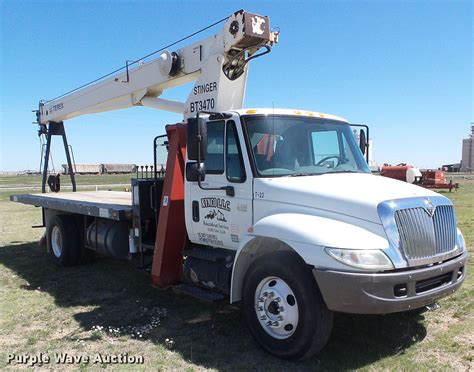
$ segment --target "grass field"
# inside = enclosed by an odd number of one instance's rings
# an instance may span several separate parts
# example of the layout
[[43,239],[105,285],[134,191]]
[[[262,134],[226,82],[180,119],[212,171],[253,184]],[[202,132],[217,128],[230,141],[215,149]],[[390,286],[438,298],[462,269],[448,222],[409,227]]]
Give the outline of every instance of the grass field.
[[[21,355],[47,353],[52,359],[56,353],[79,357],[91,357],[90,361],[66,366],[71,369],[124,368],[98,360],[96,356],[126,353],[130,356],[143,356],[144,363],[126,367],[140,369],[241,369],[275,370],[287,369],[331,371],[353,369],[376,370],[432,370],[436,369],[463,370],[474,369],[474,280],[472,276],[474,265],[474,180],[463,177],[455,179],[462,184],[458,191],[444,194],[453,200],[460,227],[463,231],[471,254],[468,266],[468,276],[462,288],[452,296],[439,302],[440,309],[422,313],[416,312],[378,316],[368,316],[336,314],[331,341],[318,357],[302,363],[292,363],[277,359],[263,352],[252,338],[244,325],[237,308],[224,304],[210,304],[151,287],[149,274],[137,269],[138,263],[134,261],[124,262],[102,259],[87,265],[64,269],[58,268],[50,262],[44,248],[38,247],[36,242],[44,231],[29,227],[41,223],[41,209],[9,202],[10,188],[33,185],[40,179],[34,176],[0,177],[0,368],[9,367],[15,370],[19,365],[7,365],[8,354]],[[78,176],[79,185],[119,184],[128,182],[128,176]],[[64,367],[52,361],[44,367],[60,369]]]
[[[129,186],[131,174],[105,174],[103,175],[76,175],[77,186],[83,189],[89,188],[93,189],[95,186],[124,184]],[[20,175],[16,176],[0,176],[1,183],[0,184],[0,192],[5,191],[13,191],[34,188],[40,190],[41,188],[41,176],[37,175]],[[61,175],[60,179],[62,187],[69,188],[72,186],[68,175]]]

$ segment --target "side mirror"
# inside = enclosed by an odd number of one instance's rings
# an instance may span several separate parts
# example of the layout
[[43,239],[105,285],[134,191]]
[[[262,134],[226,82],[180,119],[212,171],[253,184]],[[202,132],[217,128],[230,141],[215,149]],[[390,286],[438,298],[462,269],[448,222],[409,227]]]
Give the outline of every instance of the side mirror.
[[201,161],[205,160],[207,153],[207,132],[206,119],[200,118],[189,118],[187,121],[187,147],[188,159],[191,160]]
[[199,164],[198,162],[188,162],[186,165],[186,180],[189,182],[193,182],[204,181],[205,179],[205,167],[204,163]]
[[359,133],[359,146],[362,153],[363,154],[367,153],[366,152],[367,145],[367,141],[365,131],[361,129]]

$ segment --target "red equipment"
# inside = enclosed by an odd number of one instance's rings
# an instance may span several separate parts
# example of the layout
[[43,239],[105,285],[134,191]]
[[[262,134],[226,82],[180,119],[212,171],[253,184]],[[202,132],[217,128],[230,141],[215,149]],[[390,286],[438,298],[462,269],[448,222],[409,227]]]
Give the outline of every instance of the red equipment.
[[387,177],[391,178],[410,183],[418,184],[421,183],[422,176],[419,170],[413,166],[405,163],[401,163],[395,166],[393,166],[385,163],[381,170],[381,176]]
[[446,181],[445,173],[440,170],[429,170],[421,171],[412,165],[408,165],[405,163],[401,163],[395,166],[387,164],[384,165],[381,170],[381,176],[392,178],[406,182],[416,184],[425,188],[440,189],[449,189],[450,193],[453,188],[456,189],[459,187],[459,183],[447,182]]
[[186,241],[187,235],[185,226],[184,193],[184,177],[186,153],[186,145],[187,133],[185,124],[166,125],[166,130],[169,142],[169,150],[166,168],[167,170],[164,181],[161,204],[156,236],[155,248],[152,267],[152,280],[153,284],[163,289],[179,282],[182,270],[183,256],[183,251]]
[[451,179],[448,184],[446,181],[445,173],[440,170],[426,170],[422,172],[422,182],[421,186],[426,188],[441,189],[449,189],[450,193],[453,188],[456,189],[459,187],[459,183],[453,183]]

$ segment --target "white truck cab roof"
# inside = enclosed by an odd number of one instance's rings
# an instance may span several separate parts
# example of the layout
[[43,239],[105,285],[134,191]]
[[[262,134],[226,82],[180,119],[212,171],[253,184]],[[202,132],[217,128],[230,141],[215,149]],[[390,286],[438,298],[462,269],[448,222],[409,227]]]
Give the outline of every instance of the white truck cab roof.
[[278,115],[303,116],[323,118],[331,120],[335,120],[339,121],[348,122],[347,119],[337,116],[314,111],[291,109],[269,108],[244,108],[246,109],[232,110],[240,115],[269,115],[273,114]]

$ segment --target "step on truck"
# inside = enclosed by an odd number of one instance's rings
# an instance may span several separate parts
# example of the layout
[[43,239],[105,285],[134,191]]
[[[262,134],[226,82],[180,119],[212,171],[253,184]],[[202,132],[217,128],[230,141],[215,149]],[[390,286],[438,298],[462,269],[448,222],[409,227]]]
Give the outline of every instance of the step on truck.
[[[42,207],[47,246],[52,259],[61,266],[78,265],[92,254],[125,259],[137,258],[150,271],[152,284],[162,288],[172,287],[200,298],[239,303],[251,333],[263,348],[276,356],[292,360],[308,358],[321,350],[330,338],[334,312],[373,314],[400,312],[420,308],[456,291],[464,281],[467,253],[463,235],[457,227],[454,208],[449,199],[424,188],[371,174],[364,155],[368,153],[368,126],[357,126],[359,141],[355,140],[353,125],[343,118],[309,110],[242,108],[250,60],[267,55],[277,42],[279,34],[271,31],[268,17],[239,10],[226,19],[220,33],[174,51],[164,50],[151,62],[132,61],[121,72],[50,101],[41,101],[36,115],[41,133],[47,138],[41,194],[10,196],[13,201]],[[131,192],[108,191],[76,192],[74,172],[70,172],[74,192],[58,192],[60,188],[54,177],[47,177],[50,145],[54,136],[62,136],[69,169],[73,169],[63,121],[82,115],[136,106],[144,106],[183,114],[183,121],[166,126],[166,134],[154,138],[154,167],[151,172],[139,173],[131,180]],[[184,103],[161,98],[163,92],[192,81],[196,82]],[[165,153],[167,166],[162,170],[158,165]]]

